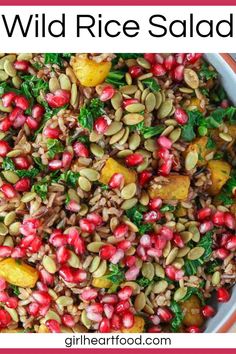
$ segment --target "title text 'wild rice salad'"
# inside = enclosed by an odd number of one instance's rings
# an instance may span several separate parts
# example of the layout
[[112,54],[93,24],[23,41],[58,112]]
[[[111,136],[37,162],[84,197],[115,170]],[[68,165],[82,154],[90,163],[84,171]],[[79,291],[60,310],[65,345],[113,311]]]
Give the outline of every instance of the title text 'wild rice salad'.
[[1,332],[150,332],[202,332],[207,319],[215,315],[217,309],[212,306],[211,297],[215,292],[219,303],[230,300],[230,287],[235,283],[236,219],[236,158],[235,151],[236,129],[236,108],[232,107],[219,83],[216,70],[205,62],[199,54],[54,54],[2,54],[0,56],[0,322]]

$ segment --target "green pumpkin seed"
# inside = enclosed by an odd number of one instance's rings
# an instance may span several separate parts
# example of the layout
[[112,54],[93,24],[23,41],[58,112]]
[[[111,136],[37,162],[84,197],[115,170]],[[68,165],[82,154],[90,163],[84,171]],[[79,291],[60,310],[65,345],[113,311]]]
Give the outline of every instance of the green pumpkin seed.
[[13,184],[14,184],[18,181],[19,181],[20,178],[19,177],[15,172],[11,171],[2,171],[2,174],[7,181]]
[[129,149],[134,150],[136,150],[139,146],[141,142],[141,138],[139,134],[138,133],[134,133],[130,136],[129,140],[128,145],[129,143]]
[[151,280],[152,280],[155,274],[155,272],[153,264],[149,262],[147,262],[143,264],[141,271],[143,276],[148,279]]
[[194,169],[197,164],[198,160],[198,152],[196,151],[189,151],[187,155],[186,154],[185,163],[185,168],[188,172],[189,171],[193,169]]
[[190,260],[194,260],[198,259],[205,253],[205,249],[202,247],[194,247],[194,248],[190,250],[187,256],[188,259]]
[[157,92],[155,95],[156,101],[155,109],[158,110],[162,103],[162,101],[163,101],[161,92]]
[[56,273],[57,269],[56,263],[52,257],[45,255],[44,256],[42,260],[42,264],[44,268],[45,268],[48,273],[52,274]]
[[133,288],[133,295],[136,295],[140,293],[140,287],[136,282],[128,281],[127,282],[121,283],[120,286],[122,288],[126,286],[129,286]]
[[150,93],[146,96],[145,101],[146,111],[150,113],[151,112],[155,109],[156,103],[156,98],[154,94],[152,93]]
[[107,262],[106,260],[102,260],[99,266],[95,272],[93,273],[93,277],[95,278],[99,278],[105,275],[105,274],[107,270]]
[[123,115],[123,111],[122,107],[121,107],[117,109],[115,113],[115,121],[120,121]]
[[4,223],[7,227],[8,226],[14,222],[16,218],[16,213],[13,211],[12,211],[7,214],[6,215],[4,218]]
[[227,142],[231,142],[233,140],[232,136],[228,135],[230,134],[225,133],[221,132],[223,133],[219,133],[219,137],[223,140]]
[[49,309],[44,319],[42,320],[45,322],[49,320],[56,320],[60,325],[61,323],[61,319],[59,315],[54,311],[50,309]]
[[104,134],[107,136],[111,136],[115,134],[121,130],[123,126],[123,124],[124,123],[120,122],[113,121],[109,126],[108,128]]
[[180,92],[190,94],[194,92],[194,90],[186,87],[180,87],[179,90]]
[[8,61],[12,63],[15,62],[16,58],[16,55],[12,54],[8,54],[10,55],[7,55],[1,58],[0,61],[0,70],[4,69],[4,65],[5,61]]
[[91,326],[91,322],[88,318],[87,315],[86,310],[83,310],[81,314],[81,318],[80,318],[82,323],[85,327],[89,329]]
[[12,237],[10,236],[6,236],[4,239],[3,245],[6,246],[10,247],[14,247],[14,243]]
[[80,187],[83,191],[88,192],[91,190],[92,186],[89,180],[86,178],[82,176],[81,175],[78,179],[78,183]]
[[189,230],[193,235],[192,240],[195,242],[199,242],[200,238],[200,233],[198,229],[195,225],[190,225]]
[[145,73],[145,74],[139,76],[138,80],[141,81],[146,79],[149,78],[153,77],[153,75],[150,71],[149,73]]
[[155,274],[157,277],[164,278],[165,276],[165,272],[162,266],[156,263],[154,264]]
[[68,261],[68,263],[71,267],[75,268],[79,268],[81,267],[81,263],[79,257],[74,253],[75,252],[69,251],[70,253],[70,257]]
[[193,235],[191,232],[187,231],[184,231],[180,233],[181,235],[181,237],[183,241],[185,244],[187,243],[192,239]]
[[114,96],[111,99],[111,103],[113,108],[116,110],[121,107],[123,100],[122,96],[120,92],[116,92]]
[[7,80],[9,76],[5,71],[1,70],[0,71],[0,82],[6,81]]
[[61,90],[62,89],[70,91],[71,89],[71,84],[70,80],[67,75],[63,74],[60,74],[59,79],[58,77],[59,81]]
[[125,133],[126,132],[124,128],[122,129],[117,133],[112,136],[109,141],[109,144],[112,145],[120,141]]
[[178,302],[183,299],[186,295],[187,293],[187,289],[188,291],[187,287],[181,287],[175,291],[174,295],[174,299],[177,303]]
[[128,200],[129,199],[133,198],[136,193],[137,189],[136,184],[134,183],[129,183],[131,184],[127,184],[121,191],[121,195],[122,199]]
[[3,236],[7,235],[8,231],[8,229],[1,221],[0,224],[0,235]]
[[181,136],[181,132],[182,132],[181,128],[176,128],[178,129],[174,129],[170,134],[169,137],[173,143],[174,143],[179,140],[180,136]]
[[[17,59],[18,61],[27,60],[25,61],[30,61],[33,57],[32,53],[20,53],[21,54],[18,54]],[[15,61],[14,59],[13,61]]]
[[49,91],[53,93],[59,89],[60,89],[60,84],[57,78],[56,77],[52,77],[51,79],[50,77],[49,84]]
[[187,68],[185,68],[184,71],[184,80],[185,82],[189,87],[193,89],[197,89],[199,86],[199,79],[197,74],[194,70]]
[[87,178],[88,180],[94,182],[92,181],[97,181],[100,177],[100,173],[94,169],[90,168],[84,168],[79,171],[80,175]]
[[56,302],[59,306],[64,307],[73,305],[73,299],[71,297],[67,296],[61,296],[57,298],[56,301]]
[[131,153],[132,155],[132,151],[128,149],[124,149],[124,150],[118,152],[117,155],[118,158],[124,158],[130,155]]
[[219,284],[221,280],[221,275],[219,271],[215,271],[212,276],[212,277],[211,281],[213,286],[215,286]]
[[88,206],[85,204],[81,204],[80,206],[79,215],[82,216],[86,215],[88,211]]
[[96,242],[92,242],[87,245],[87,249],[89,252],[98,253],[99,253],[100,248],[104,245],[106,244],[104,242],[94,241]]
[[20,234],[20,229],[21,223],[19,222],[14,222],[16,223],[12,223],[9,227],[9,234],[13,236],[16,236]]
[[76,84],[77,80],[77,79],[74,73],[72,68],[71,67],[67,67],[66,70],[66,74],[69,78],[72,83],[75,84]]
[[179,249],[176,247],[174,247],[170,252],[167,257],[166,260],[166,265],[168,265],[172,263],[175,259],[177,257],[178,251]]
[[144,191],[142,191],[141,194],[139,201],[140,203],[141,204],[145,206],[147,206],[149,203],[150,198],[149,197],[148,193]]
[[152,139],[148,139],[144,141],[144,146],[147,151],[154,152],[157,150],[157,145],[156,140]]
[[90,149],[93,155],[97,157],[102,158],[104,154],[104,152],[103,148],[98,145],[98,144],[93,143],[90,145]]
[[178,253],[177,257],[183,257],[187,255],[190,250],[190,248],[185,246],[186,247],[184,247],[178,251]]
[[145,58],[141,57],[139,58],[137,58],[137,63],[142,67],[148,70],[149,69],[151,68],[151,65]]
[[18,149],[14,149],[16,150],[13,150],[9,152],[8,152],[6,156],[9,157],[16,157],[22,154],[22,150]]
[[22,83],[22,79],[21,81],[20,77],[16,76],[12,78],[12,84],[13,84],[15,88],[20,89]]
[[31,201],[35,198],[37,194],[34,192],[26,192],[21,199],[21,200],[23,203],[27,203]]
[[8,60],[7,59],[4,63],[4,69],[7,74],[11,77],[12,77],[16,76],[17,72],[12,63],[13,62],[11,62]]
[[131,75],[127,72],[126,74],[125,72],[125,80],[128,85],[131,85],[132,83],[132,79]]
[[177,258],[173,261],[175,262],[172,262],[172,265],[176,267],[177,269],[181,269],[184,265],[184,260],[181,258]]
[[125,129],[125,132],[122,138],[119,142],[119,145],[124,145],[128,139],[129,137],[129,129],[127,126]]
[[173,106],[172,100],[168,99],[164,102],[163,102],[158,110],[157,115],[159,119],[162,119],[167,117],[171,113]]
[[121,209],[126,210],[128,210],[135,206],[137,204],[138,200],[137,198],[132,198],[128,200],[125,200],[121,205]]
[[101,135],[100,135],[93,130],[90,134],[89,137],[89,141],[93,143],[96,142],[97,142],[101,139]]
[[79,100],[79,96],[77,88],[77,86],[74,82],[71,87],[71,98],[70,102],[73,107],[73,108],[77,108],[78,106]]
[[164,292],[168,287],[168,282],[165,280],[161,280],[154,284],[152,290],[154,294],[159,294]]
[[156,314],[155,313],[153,309],[150,305],[146,304],[143,310],[144,312],[150,315]]
[[142,292],[140,292],[136,297],[134,303],[134,307],[137,312],[140,312],[145,307],[146,303],[146,297],[144,293]]
[[144,105],[140,103],[134,103],[132,104],[131,104],[126,107],[126,111],[130,113],[137,113],[141,112],[145,110],[145,105]]
[[126,114],[123,118],[123,122],[127,125],[134,125],[139,123],[143,121],[144,120],[144,116],[136,113],[128,113],[130,114]]
[[[150,92],[149,88],[147,88],[143,90],[141,97],[141,102],[144,103],[147,96]],[[141,85],[141,82],[140,83]]]
[[96,271],[100,264],[101,260],[99,256],[95,256],[92,261],[89,268],[89,272],[92,273]]
[[9,314],[14,322],[18,323],[19,321],[19,317],[16,310],[12,308],[10,308],[6,306],[4,306],[4,308]]
[[124,85],[126,86],[122,86],[120,89],[120,90],[123,94],[132,95],[137,91],[138,87],[135,85]]
[[167,243],[164,249],[163,250],[163,257],[166,258],[167,258],[167,257],[169,254],[171,250],[171,245],[170,241],[167,241]]

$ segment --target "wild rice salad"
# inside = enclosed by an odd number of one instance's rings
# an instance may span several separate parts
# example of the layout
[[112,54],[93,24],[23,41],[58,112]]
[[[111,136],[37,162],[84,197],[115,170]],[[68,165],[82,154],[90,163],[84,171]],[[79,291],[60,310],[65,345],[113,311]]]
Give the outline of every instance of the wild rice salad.
[[0,55],[0,322],[1,332],[150,332],[202,332],[207,319],[215,315],[217,309],[212,306],[211,296],[215,293],[219,303],[230,300],[230,288],[235,282],[236,220],[236,158],[234,145],[236,137],[236,108],[232,107],[219,83],[216,70],[203,60],[201,54],[136,54],[54,54],[5,54]]

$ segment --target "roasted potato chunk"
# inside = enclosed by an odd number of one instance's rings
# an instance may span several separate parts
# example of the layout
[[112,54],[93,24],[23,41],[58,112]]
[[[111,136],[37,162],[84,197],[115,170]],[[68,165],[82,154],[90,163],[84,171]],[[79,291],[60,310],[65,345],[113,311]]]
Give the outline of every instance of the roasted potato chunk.
[[125,185],[126,184],[132,183],[136,181],[136,172],[129,169],[122,165],[112,158],[108,158],[103,168],[102,167],[101,175],[99,181],[104,184],[108,184],[113,174],[117,173],[121,173],[124,177],[125,181]]
[[80,83],[84,86],[90,87],[94,87],[103,82],[107,76],[111,68],[111,62],[102,62],[98,63],[95,61],[82,56],[77,56],[72,58],[70,63],[76,76]]
[[184,314],[183,324],[186,326],[197,326],[201,327],[204,323],[204,319],[201,312],[201,304],[200,300],[197,295],[192,295],[189,299],[182,303],[180,303],[181,308]]
[[33,288],[38,279],[38,271],[32,267],[23,262],[17,262],[15,259],[9,258],[6,259],[0,262],[0,276],[4,278],[10,284],[25,288],[30,287],[28,288]]
[[126,328],[122,327],[121,330],[122,333],[142,333],[144,330],[145,322],[143,318],[139,316],[135,316],[134,319],[134,323],[132,327],[130,328]]
[[212,184],[208,190],[209,194],[213,196],[217,195],[230,177],[231,166],[226,162],[222,160],[212,160],[208,162],[208,167],[211,173],[211,178]]
[[158,183],[152,184],[149,189],[148,191],[151,198],[154,198],[159,197],[165,200],[183,200],[187,199],[189,191],[190,182],[190,178],[188,176],[178,175],[169,175],[166,179],[165,181]]
[[100,278],[93,278],[92,283],[93,286],[97,288],[110,288],[112,286],[112,282],[108,279],[104,278],[106,277],[102,277]]
[[190,151],[193,151],[198,153],[198,160],[197,164],[198,166],[202,166],[207,164],[207,162],[205,158],[209,153],[215,151],[215,149],[211,149],[207,147],[208,139],[210,139],[206,136],[195,139],[192,144],[190,144],[186,150],[184,155],[186,156]]

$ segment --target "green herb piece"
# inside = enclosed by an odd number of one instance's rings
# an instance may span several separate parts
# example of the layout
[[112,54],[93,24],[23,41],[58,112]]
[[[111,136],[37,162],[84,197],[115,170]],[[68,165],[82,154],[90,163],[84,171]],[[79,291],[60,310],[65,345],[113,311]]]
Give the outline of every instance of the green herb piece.
[[80,124],[83,128],[87,128],[88,130],[92,131],[94,122],[95,119],[105,113],[104,108],[104,103],[97,98],[94,98],[86,105],[80,109],[80,113],[78,119]]
[[199,74],[200,78],[208,80],[212,79],[217,78],[218,75],[216,71],[211,69],[212,70],[210,70],[208,65],[205,63],[204,62],[199,72]]
[[203,87],[201,88],[200,89],[201,92],[204,96],[209,97],[209,89],[208,89],[204,87]]
[[48,188],[49,180],[45,177],[40,181],[34,184],[32,188],[32,192],[33,191],[40,196],[41,199],[44,200],[47,198]]
[[55,64],[61,67],[63,65],[63,61],[66,59],[70,59],[71,55],[71,53],[45,53],[44,58],[44,63],[47,64]]
[[141,235],[146,234],[146,233],[151,231],[152,229],[153,231],[153,224],[151,223],[145,223],[139,226],[139,234]]
[[35,163],[40,171],[44,171],[46,167],[47,166],[43,165],[40,157],[33,157],[33,159]]
[[139,206],[135,206],[132,208],[127,210],[126,213],[127,217],[138,227],[141,225],[143,218],[143,212],[147,210],[146,207],[143,211],[143,206],[141,205],[137,205]]
[[172,301],[170,305],[170,308],[174,315],[175,315],[172,321],[171,322],[171,330],[174,332],[178,332],[180,328],[184,318],[184,315],[182,310],[180,306],[176,301]]
[[12,290],[15,296],[16,295],[18,297],[20,293],[19,288],[18,286],[14,285],[9,285]]
[[224,153],[222,152],[216,152],[214,155],[214,160],[218,159],[222,159],[224,155]]
[[122,58],[124,60],[132,59],[136,59],[143,56],[141,55],[143,54],[137,53],[116,53],[117,58]]
[[105,82],[106,82],[113,85],[117,87],[120,87],[126,85],[125,76],[125,72],[124,72],[120,70],[115,70],[117,71],[110,71],[107,77],[106,78]]
[[193,295],[197,295],[200,300],[203,306],[205,303],[205,302],[203,294],[199,288],[193,287],[189,287],[188,286],[187,291],[186,295],[181,299],[181,302],[185,302],[186,301]]
[[233,195],[233,191],[236,187],[236,170],[234,169],[231,173],[230,179],[227,181],[219,195],[217,197],[218,201],[219,199],[223,205],[227,206],[232,205],[234,201],[233,198],[232,193]]
[[2,169],[4,170],[8,170],[15,171],[15,167],[14,163],[11,158],[7,157],[6,156],[3,160],[2,165]]
[[149,286],[152,282],[153,281],[147,278],[143,277],[136,280],[136,281],[140,287],[145,288]]
[[31,108],[27,109],[26,113],[29,114],[31,113],[31,109],[34,102],[34,99],[38,97],[42,91],[44,93],[48,91],[48,83],[42,79],[41,79],[34,75],[26,75],[21,77],[24,80],[21,85],[21,90],[23,94],[27,98],[30,103],[30,107]]
[[110,264],[109,267],[109,274],[105,277],[108,279],[113,283],[117,285],[118,285],[123,282],[125,278],[125,274],[123,269],[118,266],[120,265]]
[[216,144],[214,140],[210,137],[208,137],[207,144],[206,143],[206,148],[212,150],[210,149],[215,149],[216,148]]
[[156,92],[160,91],[160,87],[156,80],[153,78],[148,78],[143,80],[142,79],[142,83],[148,87],[151,91],[156,93]]
[[17,170],[16,171],[15,166],[11,158],[7,157],[3,159],[2,168],[4,170],[8,170],[13,171],[21,178],[26,177],[31,178],[35,178],[39,173],[40,172],[39,169],[35,168],[34,168],[27,170],[23,169],[21,170]]
[[171,212],[175,211],[176,207],[172,205],[166,205],[160,208],[161,213],[162,212]]
[[214,260],[212,261],[207,263],[206,265],[205,272],[208,274],[213,274],[220,265],[221,264],[219,260]]
[[192,111],[188,111],[187,113],[189,118],[187,124],[183,125],[182,130],[181,136],[183,140],[188,141],[192,141],[196,136],[194,128],[197,126],[199,126],[199,122],[203,119],[203,115],[198,110],[194,110]]
[[1,96],[5,93],[10,92],[14,92],[18,94],[22,94],[21,90],[15,88],[10,85],[6,82],[1,82],[0,85],[0,96]]
[[47,153],[49,158],[52,159],[53,159],[55,155],[64,151],[64,147],[60,141],[56,139],[49,139],[51,138],[47,139],[47,147],[48,151]]
[[67,171],[63,173],[59,176],[58,182],[62,181],[66,183],[69,187],[75,188],[77,185],[78,179],[80,175],[78,172],[74,172],[70,170]]
[[164,130],[165,128],[161,125],[148,127],[144,126],[144,122],[142,122],[134,126],[139,132],[143,135],[144,139],[148,139],[154,136],[160,135]]

